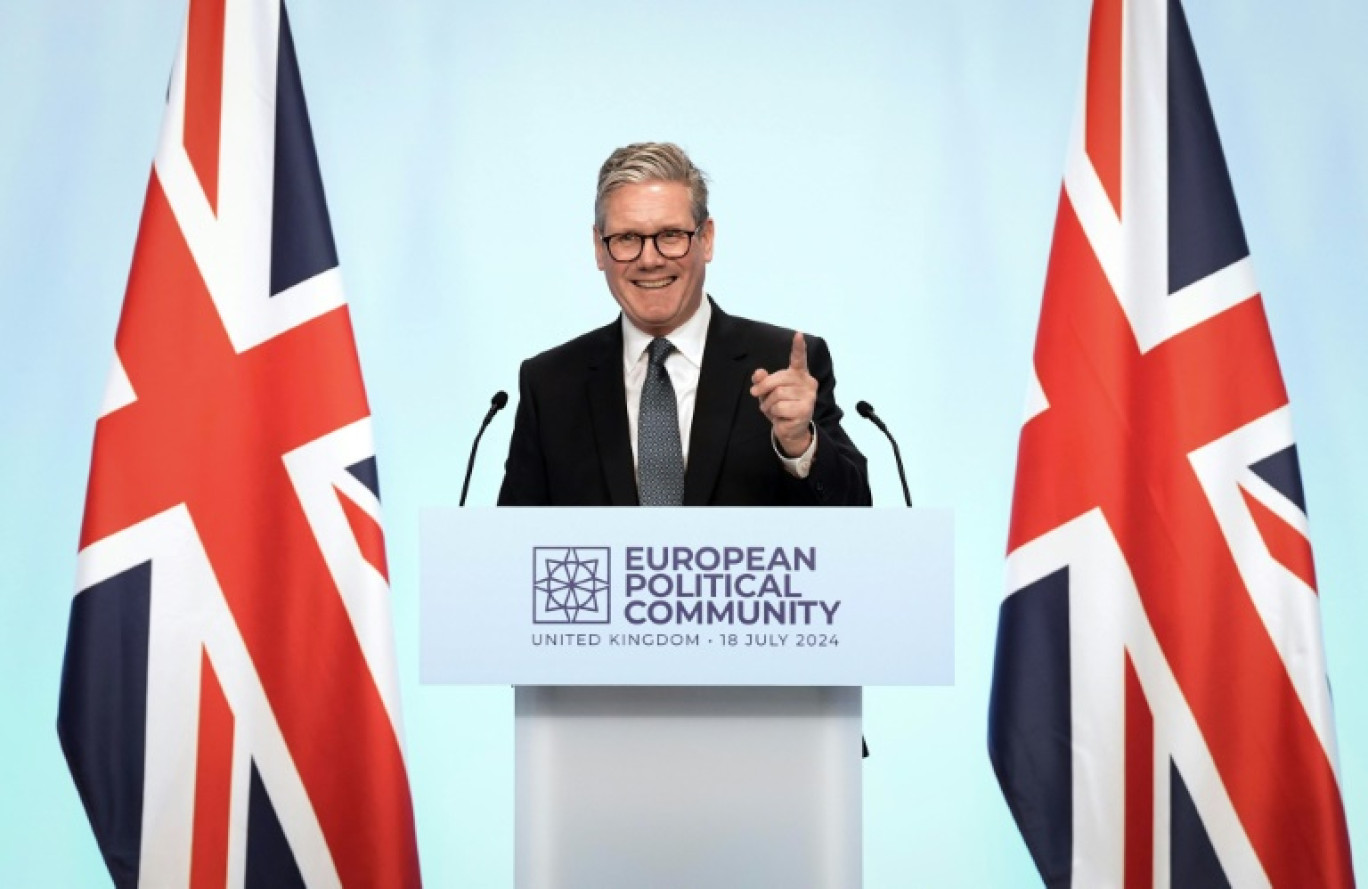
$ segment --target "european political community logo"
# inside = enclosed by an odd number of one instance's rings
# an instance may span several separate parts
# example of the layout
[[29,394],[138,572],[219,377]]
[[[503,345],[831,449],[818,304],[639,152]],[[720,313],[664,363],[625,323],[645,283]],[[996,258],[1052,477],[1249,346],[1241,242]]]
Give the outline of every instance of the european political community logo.
[[610,551],[608,547],[533,547],[533,624],[606,624],[610,622]]

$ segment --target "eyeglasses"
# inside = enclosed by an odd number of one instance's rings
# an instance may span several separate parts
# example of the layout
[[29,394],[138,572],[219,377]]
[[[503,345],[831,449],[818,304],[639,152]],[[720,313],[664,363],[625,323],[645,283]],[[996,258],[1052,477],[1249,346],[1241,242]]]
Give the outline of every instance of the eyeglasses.
[[692,240],[701,230],[701,225],[692,231],[673,229],[664,230],[651,235],[644,235],[633,233],[623,233],[600,237],[611,258],[619,262],[633,262],[640,257],[647,241],[652,242],[660,257],[673,260],[682,258],[688,254],[691,248]]

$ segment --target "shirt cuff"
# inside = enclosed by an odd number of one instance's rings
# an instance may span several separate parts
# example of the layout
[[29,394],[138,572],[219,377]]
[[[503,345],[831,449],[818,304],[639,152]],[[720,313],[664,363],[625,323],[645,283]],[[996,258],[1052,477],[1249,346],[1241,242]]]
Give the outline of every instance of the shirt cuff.
[[787,472],[798,479],[806,479],[810,472],[817,445],[817,434],[815,423],[810,421],[811,440],[805,451],[797,457],[788,457],[779,446],[771,429],[771,443],[774,451]]

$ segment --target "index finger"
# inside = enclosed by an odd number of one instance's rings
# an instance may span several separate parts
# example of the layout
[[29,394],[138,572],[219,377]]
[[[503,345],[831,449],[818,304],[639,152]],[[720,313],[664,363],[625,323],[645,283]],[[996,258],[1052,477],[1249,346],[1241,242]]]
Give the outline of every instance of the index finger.
[[806,373],[808,369],[807,360],[807,350],[804,335],[800,332],[795,331],[792,344],[789,368]]

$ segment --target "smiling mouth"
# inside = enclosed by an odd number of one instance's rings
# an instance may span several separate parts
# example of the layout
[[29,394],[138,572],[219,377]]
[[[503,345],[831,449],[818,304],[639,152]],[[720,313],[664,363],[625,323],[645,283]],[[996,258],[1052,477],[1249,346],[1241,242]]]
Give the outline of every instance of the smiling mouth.
[[661,279],[649,280],[636,280],[632,282],[635,286],[643,289],[654,290],[662,289],[673,283],[677,278],[673,276]]

